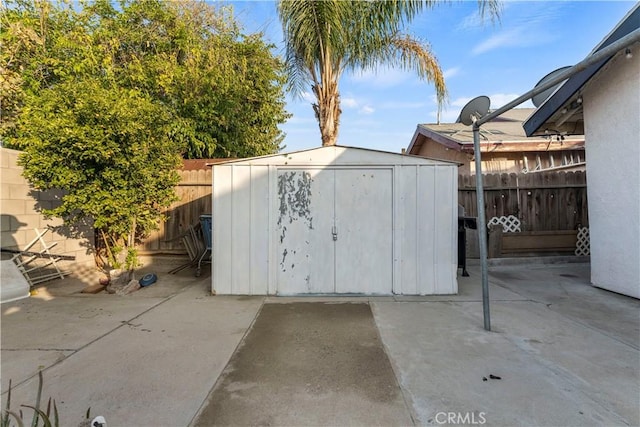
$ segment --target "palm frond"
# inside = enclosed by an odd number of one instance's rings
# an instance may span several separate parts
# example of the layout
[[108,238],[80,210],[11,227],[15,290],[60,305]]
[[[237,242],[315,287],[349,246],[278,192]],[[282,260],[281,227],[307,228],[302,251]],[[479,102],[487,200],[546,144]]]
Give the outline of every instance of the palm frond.
[[501,0],[478,0],[478,6],[480,15],[483,19],[487,17],[487,14],[492,23],[499,23],[503,4]]
[[[403,33],[404,28],[424,9],[449,0],[280,0],[277,7],[286,43],[286,60],[289,88],[299,95],[309,85],[317,100],[313,107],[320,126],[323,145],[335,143],[340,117],[340,99],[338,87],[340,78],[344,69],[362,69],[373,68],[384,63],[398,66],[403,69],[416,71],[420,78],[434,84],[439,108],[447,101],[447,93],[443,73],[429,45]],[[494,21],[500,16],[501,0],[477,0],[482,17],[489,15]]]
[[284,36],[287,41],[285,58],[289,75],[289,84],[292,89],[299,90],[305,79],[313,78],[313,74],[319,74],[319,70],[334,63],[335,59],[345,55],[345,51],[348,47],[345,29],[342,24],[348,12],[348,2],[331,0],[323,1],[305,1],[283,0],[278,3],[278,12],[283,29]]
[[397,35],[391,38],[389,45],[390,49],[389,54],[390,58],[398,58],[397,64],[402,68],[406,70],[415,70],[420,78],[429,82],[433,83],[436,90],[436,94],[439,105],[441,105],[447,100],[447,91],[443,72],[438,62],[429,45],[407,35]]

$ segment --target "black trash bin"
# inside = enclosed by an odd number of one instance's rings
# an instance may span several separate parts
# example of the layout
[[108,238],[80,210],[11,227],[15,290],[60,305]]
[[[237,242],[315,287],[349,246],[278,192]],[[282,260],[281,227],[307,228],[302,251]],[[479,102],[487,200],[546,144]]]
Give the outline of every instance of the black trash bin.
[[460,207],[459,211],[458,222],[458,268],[462,268],[462,277],[468,277],[469,275],[466,269],[466,229],[477,229],[477,217],[468,217],[464,215],[464,208]]

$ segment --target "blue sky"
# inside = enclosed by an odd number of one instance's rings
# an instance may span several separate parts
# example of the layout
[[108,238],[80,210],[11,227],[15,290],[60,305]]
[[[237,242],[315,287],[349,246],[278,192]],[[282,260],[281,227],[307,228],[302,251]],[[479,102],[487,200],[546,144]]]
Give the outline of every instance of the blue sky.
[[[490,97],[492,110],[498,108],[531,89],[546,74],[560,67],[573,65],[585,58],[592,50],[634,6],[635,1],[504,1],[500,23],[480,22],[476,0],[445,3],[424,12],[405,28],[407,32],[429,43],[444,72],[450,99],[440,118],[440,122],[454,122],[464,104],[475,96],[486,95]],[[345,73],[340,82],[342,116],[337,144],[396,152],[408,146],[418,123],[437,122],[435,92],[429,83],[420,81],[414,74],[387,67],[364,72]],[[302,98],[287,96],[287,109],[293,116],[281,128],[287,135],[284,142],[287,152],[321,146],[318,127],[311,108],[312,97],[307,92]],[[278,46],[275,53],[284,55],[282,34],[274,1],[232,1],[237,19],[244,26],[245,32],[263,31],[266,39]],[[519,107],[533,107],[529,100]]]

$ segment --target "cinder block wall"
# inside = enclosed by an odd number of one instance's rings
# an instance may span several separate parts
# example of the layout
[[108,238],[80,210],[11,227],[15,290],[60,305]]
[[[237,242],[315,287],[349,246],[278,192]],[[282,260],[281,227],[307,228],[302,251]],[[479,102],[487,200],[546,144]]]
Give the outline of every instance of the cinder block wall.
[[[2,248],[25,250],[26,246],[36,237],[35,228],[41,231],[49,227],[60,227],[62,223],[61,219],[52,218],[48,220],[38,211],[42,208],[52,208],[61,195],[56,192],[34,192],[28,182],[22,175],[22,168],[16,164],[20,151],[13,150],[0,147],[0,193],[1,243]],[[58,264],[67,269],[90,268],[95,266],[93,251],[94,236],[92,227],[80,230],[79,235],[71,236],[70,230],[63,228],[56,231],[48,231],[44,238],[48,245],[58,242],[49,252],[56,254],[75,256],[75,262],[67,261],[62,261]],[[28,250],[33,251],[39,251],[43,248],[38,243]],[[3,253],[2,258],[7,259],[11,254]]]

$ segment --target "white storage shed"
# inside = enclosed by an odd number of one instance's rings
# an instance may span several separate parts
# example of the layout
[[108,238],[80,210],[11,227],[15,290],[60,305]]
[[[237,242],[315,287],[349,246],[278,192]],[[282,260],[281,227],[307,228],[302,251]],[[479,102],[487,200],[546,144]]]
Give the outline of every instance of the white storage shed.
[[457,290],[457,163],[358,148],[333,146],[228,162],[213,165],[212,289],[216,294],[271,295],[328,294],[407,295],[456,294]]

